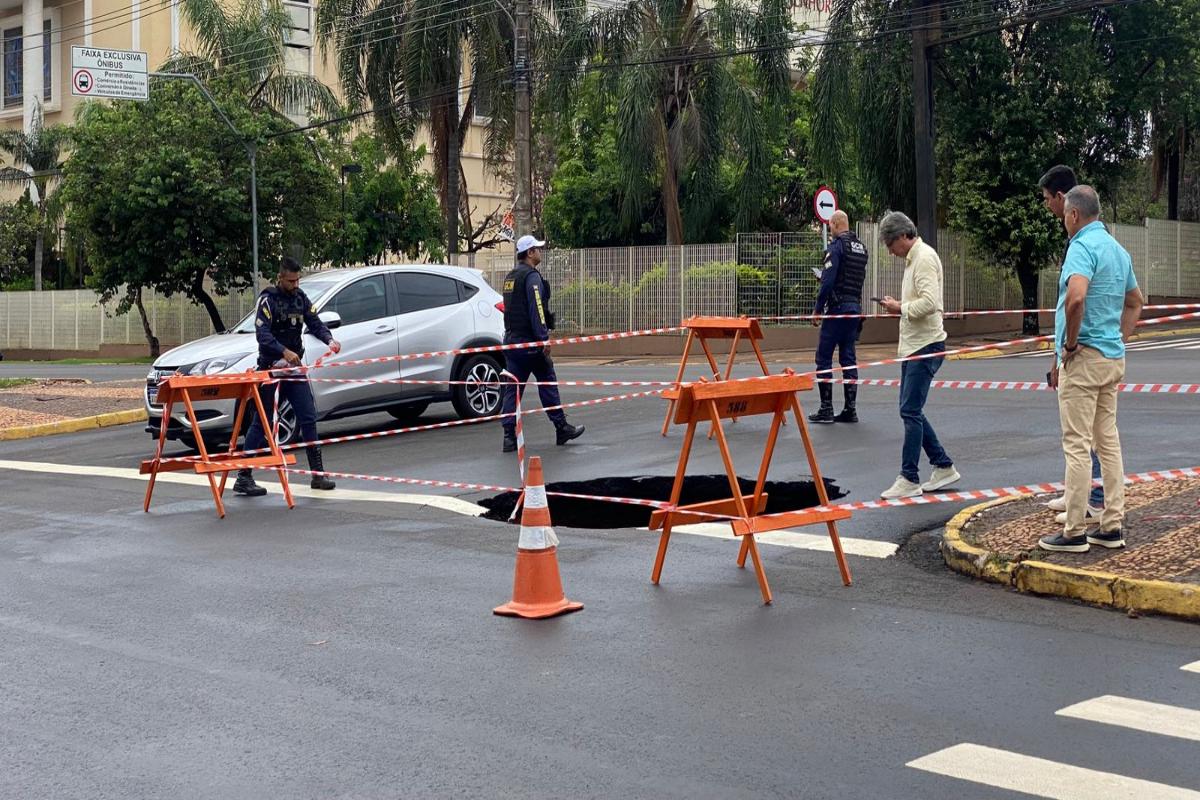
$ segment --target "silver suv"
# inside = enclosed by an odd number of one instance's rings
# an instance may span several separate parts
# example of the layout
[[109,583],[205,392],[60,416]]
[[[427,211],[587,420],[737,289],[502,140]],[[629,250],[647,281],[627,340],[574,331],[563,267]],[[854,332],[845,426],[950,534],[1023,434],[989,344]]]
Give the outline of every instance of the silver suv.
[[[441,265],[389,265],[317,272],[302,278],[301,286],[342,346],[341,353],[326,360],[354,360],[500,344],[503,336],[503,298],[485,283],[481,271]],[[403,422],[415,421],[432,402],[450,401],[462,419],[498,414],[500,402],[499,372],[503,367],[502,353],[487,353],[317,369],[312,375],[318,378],[455,380],[468,383],[439,385],[353,382],[312,382],[318,419],[327,420],[384,410]],[[157,381],[177,372],[195,375],[245,371],[256,366],[257,350],[253,312],[230,330],[174,348],[157,359],[146,379],[145,404],[150,419],[145,430],[157,438],[161,426],[162,406],[156,402]],[[194,403],[196,415],[206,443],[227,444],[237,412],[233,400]],[[175,408],[168,423],[168,438],[196,447],[184,409]],[[280,442],[293,442],[298,433],[294,412],[285,401],[280,408]],[[306,331],[304,362],[310,365],[328,349]],[[249,414],[242,428],[248,428]]]

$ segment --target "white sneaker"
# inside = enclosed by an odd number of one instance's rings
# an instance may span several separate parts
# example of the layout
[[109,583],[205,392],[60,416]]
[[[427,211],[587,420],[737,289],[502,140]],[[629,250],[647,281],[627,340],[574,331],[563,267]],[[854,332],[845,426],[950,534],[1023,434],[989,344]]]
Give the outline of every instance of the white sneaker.
[[1065,494],[1049,501],[1045,504],[1051,511],[1060,512],[1064,512],[1066,508]]
[[882,499],[895,499],[917,497],[923,493],[920,485],[914,482],[908,480],[902,476],[898,476],[893,485],[888,489],[881,493]]
[[920,486],[921,492],[934,492],[951,485],[955,483],[961,479],[961,475],[952,464],[950,467],[933,469],[930,480]]
[[[1100,524],[1103,509],[1092,507],[1089,503],[1085,515],[1085,524]],[[1067,517],[1065,510],[1056,515],[1055,520],[1057,524],[1065,524]]]

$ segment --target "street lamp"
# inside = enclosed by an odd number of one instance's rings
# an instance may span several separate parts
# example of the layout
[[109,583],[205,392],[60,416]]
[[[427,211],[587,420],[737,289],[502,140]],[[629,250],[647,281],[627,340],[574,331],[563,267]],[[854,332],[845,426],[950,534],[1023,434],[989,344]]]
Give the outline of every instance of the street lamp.
[[358,174],[362,172],[362,166],[355,163],[341,165],[341,209],[340,232],[340,246],[342,253],[343,261],[345,261],[345,245],[344,238],[346,207],[345,195],[346,181],[347,174]]

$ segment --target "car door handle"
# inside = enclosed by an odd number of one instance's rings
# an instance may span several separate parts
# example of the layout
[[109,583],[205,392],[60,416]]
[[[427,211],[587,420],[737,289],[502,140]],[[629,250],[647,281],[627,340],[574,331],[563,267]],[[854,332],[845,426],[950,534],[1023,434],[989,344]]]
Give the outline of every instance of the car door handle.
[[388,325],[381,325],[375,329],[374,334],[383,334],[393,332],[396,330],[394,326]]

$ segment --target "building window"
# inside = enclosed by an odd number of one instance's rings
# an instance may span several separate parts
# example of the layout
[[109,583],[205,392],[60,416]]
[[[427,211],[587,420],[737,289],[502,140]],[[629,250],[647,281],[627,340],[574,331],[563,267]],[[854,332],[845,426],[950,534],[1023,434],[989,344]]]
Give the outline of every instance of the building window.
[[[306,75],[311,75],[312,27],[312,6],[304,2],[285,2],[283,5],[290,18],[290,22],[284,33],[284,67],[287,72]],[[284,112],[294,119],[306,119],[310,110],[298,103],[289,103]]]
[[492,101],[491,94],[486,85],[482,83],[475,83],[474,88],[474,97],[473,116],[477,122],[485,124],[490,121],[492,114]]
[[[3,67],[0,80],[3,84],[3,105],[4,109],[17,108],[23,106],[23,28],[18,24],[11,27],[3,27]],[[42,41],[43,53],[43,98],[47,103],[53,100],[53,71],[52,19],[44,19]],[[18,23],[19,18],[4,21],[10,23]]]

